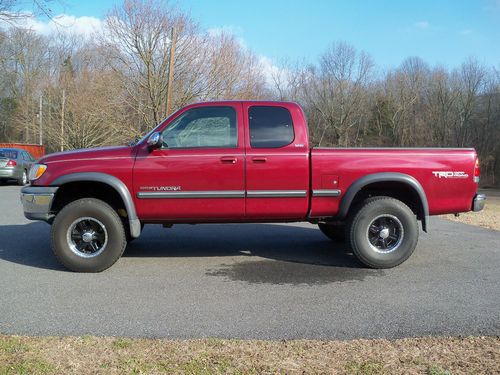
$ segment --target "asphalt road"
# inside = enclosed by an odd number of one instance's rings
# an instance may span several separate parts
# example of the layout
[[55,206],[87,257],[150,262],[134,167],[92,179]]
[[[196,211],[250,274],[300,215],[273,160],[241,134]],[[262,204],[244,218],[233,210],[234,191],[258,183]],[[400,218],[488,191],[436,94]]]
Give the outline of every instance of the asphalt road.
[[414,255],[405,263],[395,269],[380,271],[363,268],[352,256],[323,236],[315,226],[305,224],[279,225],[271,224],[175,226],[171,229],[148,225],[142,236],[127,249],[125,255],[111,269],[100,274],[80,274],[68,272],[55,261],[49,245],[49,227],[46,223],[30,222],[24,219],[19,201],[19,187],[0,185],[0,332],[7,334],[52,335],[81,335],[85,334],[142,337],[195,338],[204,337],[280,339],[289,338],[358,338],[384,337],[388,338],[429,335],[500,335],[500,232],[435,219],[431,221],[430,234],[422,234]]

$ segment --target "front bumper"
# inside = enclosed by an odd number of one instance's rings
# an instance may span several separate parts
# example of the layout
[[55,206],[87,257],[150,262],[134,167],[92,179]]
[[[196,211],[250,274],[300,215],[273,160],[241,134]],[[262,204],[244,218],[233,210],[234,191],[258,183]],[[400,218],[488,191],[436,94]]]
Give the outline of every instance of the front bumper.
[[54,215],[50,213],[50,211],[53,199],[58,187],[49,187],[29,186],[21,188],[21,200],[23,207],[25,218],[32,220],[40,220],[50,222],[53,218]]
[[485,205],[486,195],[482,194],[476,194],[473,200],[472,211],[477,212],[477,211],[481,211],[484,207]]

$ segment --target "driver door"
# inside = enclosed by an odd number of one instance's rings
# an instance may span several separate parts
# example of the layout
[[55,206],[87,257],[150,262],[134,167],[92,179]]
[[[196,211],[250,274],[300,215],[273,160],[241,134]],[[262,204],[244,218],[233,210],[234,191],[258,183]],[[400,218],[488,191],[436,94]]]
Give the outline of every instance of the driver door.
[[231,103],[227,105],[212,105],[206,104],[189,107],[178,115],[162,129],[163,147],[150,151],[146,148],[139,150],[134,169],[134,188],[137,212],[140,218],[147,221],[204,221],[242,218],[245,214],[245,179],[244,173],[245,163],[243,122],[241,116],[241,103]]

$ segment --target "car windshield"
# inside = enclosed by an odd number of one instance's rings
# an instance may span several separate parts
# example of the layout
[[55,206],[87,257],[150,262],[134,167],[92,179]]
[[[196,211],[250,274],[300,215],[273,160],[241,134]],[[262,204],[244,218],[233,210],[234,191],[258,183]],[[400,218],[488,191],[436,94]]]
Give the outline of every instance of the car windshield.
[[8,149],[0,149],[0,158],[16,159],[18,154],[17,151]]

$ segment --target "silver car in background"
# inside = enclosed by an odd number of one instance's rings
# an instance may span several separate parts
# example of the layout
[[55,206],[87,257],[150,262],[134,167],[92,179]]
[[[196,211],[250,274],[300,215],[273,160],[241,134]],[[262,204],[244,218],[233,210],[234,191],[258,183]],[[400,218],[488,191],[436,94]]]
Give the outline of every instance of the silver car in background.
[[29,183],[28,174],[30,169],[35,160],[26,150],[14,148],[0,148],[0,183],[9,180],[16,180],[18,184],[22,186]]

